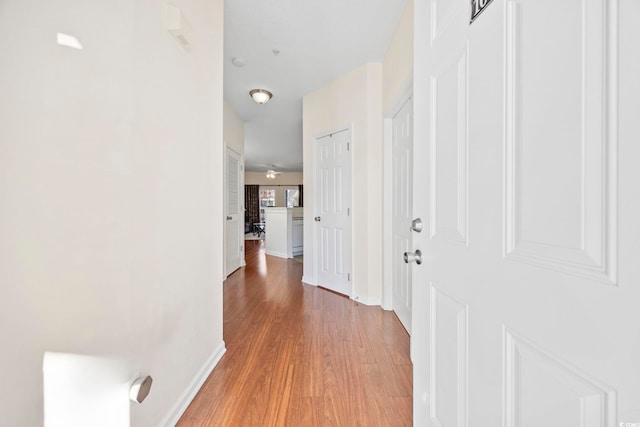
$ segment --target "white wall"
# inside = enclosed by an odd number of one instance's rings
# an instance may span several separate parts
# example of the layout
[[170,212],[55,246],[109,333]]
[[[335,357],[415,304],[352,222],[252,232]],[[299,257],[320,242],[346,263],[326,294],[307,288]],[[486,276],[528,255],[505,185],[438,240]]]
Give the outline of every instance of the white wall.
[[[0,335],[3,349],[0,353],[0,426],[42,426],[42,358],[45,351],[117,356],[129,361],[130,370],[148,372],[156,379],[147,402],[132,408],[133,426],[156,426],[175,405],[202,368],[209,369],[222,348],[222,211],[223,107],[222,94],[223,0],[175,0],[194,28],[194,51],[186,54],[163,27],[163,1],[121,1],[87,2],[83,0],[3,0],[0,9],[0,202]],[[76,35],[85,46],[82,51],[56,46],[57,31]]]
[[412,82],[413,74],[413,0],[407,0],[405,8],[399,22],[398,26],[383,60],[383,111],[385,115],[396,107],[398,103],[405,100],[399,98],[404,96]]
[[244,124],[233,108],[224,100],[224,115],[223,136],[226,146],[230,148],[240,155],[244,155]]
[[[382,65],[378,63],[367,63],[320,89],[305,96],[303,100],[303,159],[305,174],[304,184],[305,188],[304,208],[305,218],[312,218],[314,212],[313,187],[313,149],[314,139],[324,133],[347,125],[352,127],[352,230],[353,252],[359,255],[353,257],[352,280],[355,298],[362,302],[370,304],[380,304],[382,280],[382,154]],[[306,220],[304,235],[304,279],[311,283],[314,276],[313,223]]]

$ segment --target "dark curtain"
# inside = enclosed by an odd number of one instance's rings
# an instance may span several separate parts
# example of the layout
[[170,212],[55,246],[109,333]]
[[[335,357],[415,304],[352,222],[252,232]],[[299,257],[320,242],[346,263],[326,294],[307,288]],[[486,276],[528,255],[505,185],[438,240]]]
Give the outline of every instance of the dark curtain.
[[259,190],[259,185],[245,185],[245,205],[246,209],[245,216],[245,222],[248,222],[250,224],[260,221]]
[[299,186],[298,184],[299,198],[299,205],[297,206],[303,207],[303,186],[301,183]]

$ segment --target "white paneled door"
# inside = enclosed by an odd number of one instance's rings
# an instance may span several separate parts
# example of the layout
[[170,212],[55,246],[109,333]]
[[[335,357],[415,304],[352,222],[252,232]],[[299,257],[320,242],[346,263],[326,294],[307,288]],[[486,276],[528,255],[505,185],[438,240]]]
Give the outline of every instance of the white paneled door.
[[314,219],[316,242],[316,284],[350,297],[352,293],[351,284],[351,219],[350,215],[351,187],[350,130],[343,130],[316,139],[315,144],[314,164],[315,182],[315,215]]
[[411,250],[412,244],[411,226],[413,214],[412,210],[413,150],[413,115],[412,100],[408,100],[393,119],[392,126],[392,195],[392,234],[393,238],[392,285],[392,293],[393,309],[409,334],[411,334],[411,309],[412,299],[411,266],[405,263],[403,259],[404,252]]
[[[638,317],[640,298],[640,194],[639,141],[640,57],[636,43],[640,38],[640,9],[636,0],[496,0],[491,2],[462,0],[428,0],[415,3],[414,160],[414,216],[425,218],[425,232],[413,235],[413,248],[422,250],[423,264],[413,264],[414,426],[538,427],[543,426],[606,427],[640,425],[640,323]],[[486,9],[470,24],[471,4]]]
[[243,256],[242,257],[244,240],[243,229],[244,213],[242,199],[243,199],[242,184],[242,160],[240,155],[227,147],[226,163],[225,208],[225,250],[226,266],[225,270],[227,276],[242,266]]

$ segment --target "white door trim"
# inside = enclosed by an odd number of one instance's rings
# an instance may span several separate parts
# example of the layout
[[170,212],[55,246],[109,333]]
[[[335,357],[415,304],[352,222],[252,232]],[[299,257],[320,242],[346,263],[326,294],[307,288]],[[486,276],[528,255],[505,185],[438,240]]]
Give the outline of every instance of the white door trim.
[[223,170],[224,178],[224,195],[223,208],[225,218],[228,214],[228,162],[230,153],[237,157],[239,170],[238,191],[238,201],[239,205],[238,218],[238,238],[240,243],[239,258],[239,265],[231,271],[228,271],[228,264],[227,260],[228,254],[227,240],[228,232],[228,221],[224,218],[223,248],[224,258],[224,273],[225,279],[236,270],[245,266],[244,245],[244,156],[226,144],[225,149],[224,158],[225,158]]
[[240,153],[240,192],[239,196],[240,200],[241,224],[239,228],[240,237],[241,241],[241,268],[246,267],[246,245],[244,240],[244,236],[245,224],[244,225],[246,209],[245,202],[245,172],[244,155]]
[[[384,117],[384,124],[383,163],[383,242],[392,242],[393,236],[392,232],[393,228],[392,223],[392,199],[393,195],[392,186],[392,155],[393,133],[393,117]],[[392,286],[393,284],[392,245],[386,243],[383,247],[383,273],[382,308],[385,310],[393,310],[393,305],[392,295],[393,291]]]

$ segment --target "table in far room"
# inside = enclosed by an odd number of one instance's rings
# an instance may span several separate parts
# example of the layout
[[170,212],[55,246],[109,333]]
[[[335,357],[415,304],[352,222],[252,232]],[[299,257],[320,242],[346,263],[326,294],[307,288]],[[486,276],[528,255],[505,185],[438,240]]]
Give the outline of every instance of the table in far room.
[[263,234],[265,234],[266,233],[265,228],[265,222],[254,222],[253,225],[253,234],[258,236],[259,237]]

